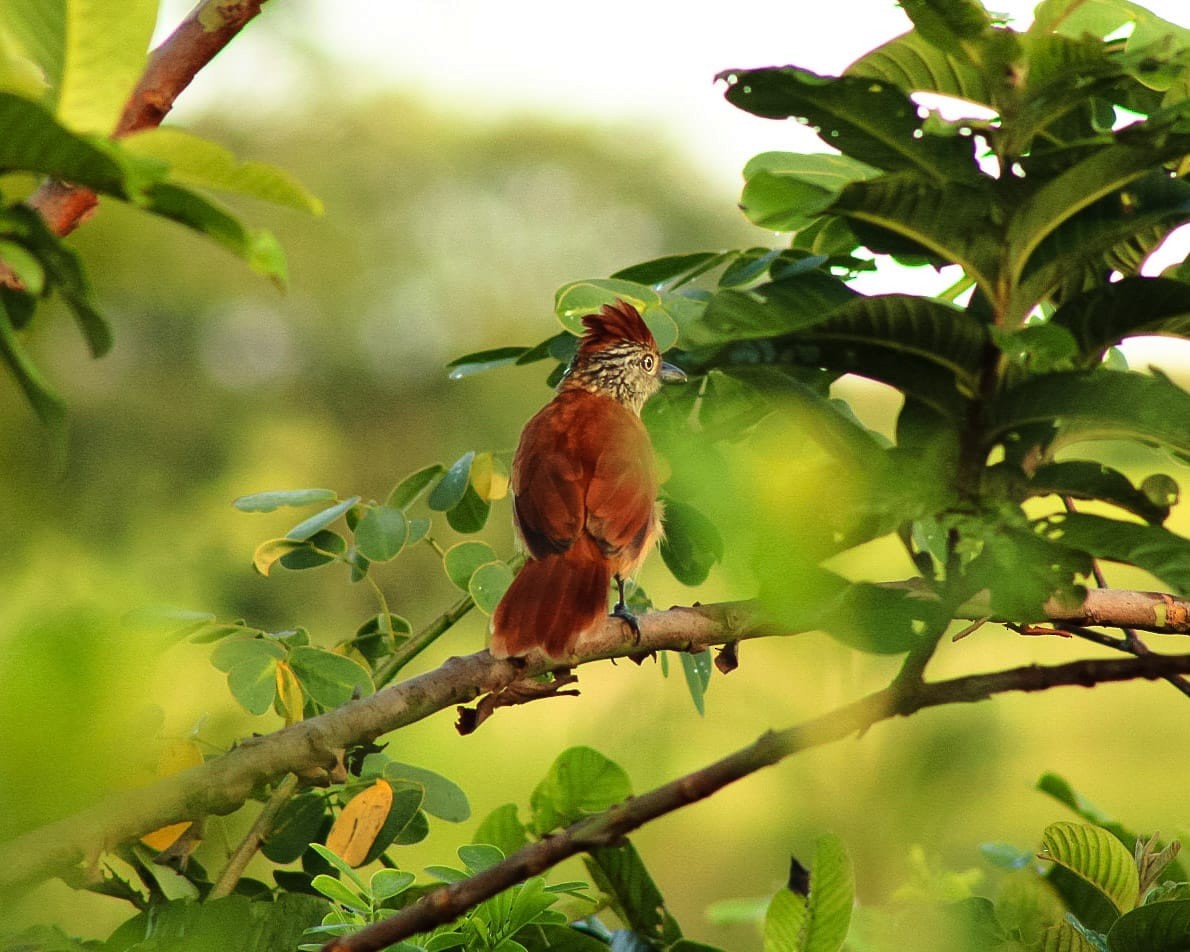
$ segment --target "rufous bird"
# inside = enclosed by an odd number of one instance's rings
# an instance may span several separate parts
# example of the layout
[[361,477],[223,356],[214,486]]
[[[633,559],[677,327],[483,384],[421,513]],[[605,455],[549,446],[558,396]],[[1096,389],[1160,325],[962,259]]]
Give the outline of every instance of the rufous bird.
[[643,404],[667,382],[685,382],[684,372],[662,360],[654,337],[635,308],[620,300],[582,318],[586,331],[554,397],[524,427],[512,464],[510,484],[514,499],[514,521],[529,558],[492,615],[491,653],[498,658],[525,655],[537,647],[554,659],[567,659],[584,637],[599,627],[607,613],[610,582],[616,581],[619,598],[612,615],[620,617],[639,635],[636,621],[625,605],[624,581],[632,577],[659,538],[661,521],[657,473],[650,440],[640,417]]

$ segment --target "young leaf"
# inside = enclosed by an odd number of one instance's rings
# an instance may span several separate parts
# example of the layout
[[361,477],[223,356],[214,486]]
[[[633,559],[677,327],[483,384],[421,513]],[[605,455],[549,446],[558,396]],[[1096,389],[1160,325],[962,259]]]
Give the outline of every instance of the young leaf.
[[415,501],[438,476],[446,472],[446,468],[441,464],[435,463],[416,471],[403,479],[391,492],[386,502],[387,506],[403,509]]
[[310,646],[296,647],[290,652],[289,663],[305,691],[312,700],[329,709],[337,707],[349,701],[355,696],[365,696],[373,693],[374,689],[369,675],[365,668],[355,661],[323,649]]
[[370,891],[375,901],[382,902],[407,890],[415,882],[415,875],[409,872],[392,869],[383,869],[375,871],[370,880]]
[[806,923],[808,911],[808,899],[784,887],[774,895],[765,914],[763,929],[763,952],[800,952],[804,949],[802,938]]
[[1041,858],[1055,862],[1093,886],[1109,900],[1118,912],[1122,913],[1133,909],[1138,899],[1139,883],[1136,866],[1127,849],[1113,836],[1102,828],[1071,822],[1050,824],[1043,833]]
[[818,838],[812,870],[808,900],[806,930],[802,947],[805,952],[838,952],[846,938],[851,918],[855,895],[854,875],[850,858],[841,840],[831,833]]
[[330,501],[336,499],[336,493],[331,489],[312,488],[308,489],[273,491],[261,492],[242,496],[233,501],[233,506],[243,512],[271,512],[283,506],[301,506],[316,502]]
[[391,560],[397,556],[405,545],[408,529],[406,518],[401,509],[387,506],[369,506],[354,530],[355,543],[360,553],[372,562],[381,562]]

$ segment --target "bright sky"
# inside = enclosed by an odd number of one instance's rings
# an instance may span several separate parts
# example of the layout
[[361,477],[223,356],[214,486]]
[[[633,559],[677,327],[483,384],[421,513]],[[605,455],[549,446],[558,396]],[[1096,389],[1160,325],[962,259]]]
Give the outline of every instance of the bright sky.
[[[327,60],[339,86],[316,97],[365,95],[385,88],[406,91],[430,107],[474,123],[522,114],[543,114],[621,130],[628,126],[653,130],[705,170],[711,186],[735,196],[741,184],[740,171],[750,156],[765,150],[821,151],[819,139],[796,123],[764,121],[727,105],[712,77],[726,68],[794,64],[823,73],[838,73],[861,54],[909,28],[909,20],[893,0],[752,0],[739,6],[702,0],[609,0],[583,5],[548,0],[273,0],[178,102],[178,119],[209,105],[224,107],[230,95],[242,103],[245,113],[273,111],[316,95],[310,60]],[[1190,28],[1190,0],[1144,0],[1144,6],[1168,20]],[[1033,0],[984,0],[1023,29],[1032,19]],[[1162,251],[1164,261],[1182,260],[1190,249],[1190,229],[1183,229]],[[167,0],[162,33],[172,28],[190,7],[186,0]],[[1169,340],[1156,349],[1168,356]]]

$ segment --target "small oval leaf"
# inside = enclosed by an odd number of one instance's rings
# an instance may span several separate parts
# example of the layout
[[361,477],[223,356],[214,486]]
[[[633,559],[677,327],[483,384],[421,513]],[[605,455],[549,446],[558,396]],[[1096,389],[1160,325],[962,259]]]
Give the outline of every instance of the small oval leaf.
[[233,501],[233,506],[241,511],[248,512],[271,512],[281,507],[295,507],[317,502],[335,500],[336,494],[333,490],[321,488],[310,488],[294,490],[268,491],[242,496]]
[[470,451],[453,463],[431,493],[428,502],[429,507],[436,511],[449,511],[459,504],[468,488],[471,467],[476,454]]
[[387,506],[368,507],[354,531],[356,545],[360,553],[372,562],[381,562],[390,560],[400,553],[405,544],[408,533],[408,525],[404,514],[401,509]]
[[494,612],[501,599],[511,584],[514,576],[512,569],[504,561],[495,561],[479,566],[472,575],[468,586],[468,590],[478,608],[489,616]]
[[360,497],[353,496],[319,512],[295,526],[286,534],[286,538],[299,541],[304,541],[309,539],[336,520],[348,510],[360,501]]
[[447,550],[443,558],[443,564],[447,575],[454,584],[463,591],[467,591],[472,574],[481,565],[497,560],[496,552],[487,544],[482,542],[467,541],[458,543]]
[[439,463],[435,463],[416,471],[403,479],[392,491],[386,501],[386,505],[396,508],[404,509],[418,498],[438,476],[446,472],[446,467]]

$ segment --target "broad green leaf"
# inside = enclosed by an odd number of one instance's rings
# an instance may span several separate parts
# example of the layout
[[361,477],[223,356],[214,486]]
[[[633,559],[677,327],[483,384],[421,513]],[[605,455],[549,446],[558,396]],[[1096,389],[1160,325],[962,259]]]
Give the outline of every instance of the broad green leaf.
[[61,77],[65,47],[66,21],[66,0],[5,0],[3,29],[19,49],[33,61],[42,72],[42,82],[56,98]]
[[872,50],[846,68],[843,74],[884,80],[907,92],[925,91],[934,92],[985,105],[990,103],[991,97],[985,72],[972,66],[961,58],[930,44],[918,31],[909,31]]
[[686,585],[695,586],[705,581],[712,566],[723,559],[724,551],[723,538],[714,524],[696,508],[688,504],[667,498],[663,515],[664,534],[660,546],[660,551],[665,564],[679,581]]
[[[437,511],[449,511],[461,502],[469,486],[470,471],[475,455],[475,451],[469,451],[452,464],[430,494],[428,504],[431,509]],[[414,476],[421,476],[422,471]]]
[[267,230],[247,228],[230,212],[212,200],[190,189],[167,183],[159,183],[153,187],[148,197],[147,208],[154,213],[178,222],[210,238],[244,260],[252,270],[271,279],[281,288],[289,281],[284,253],[275,237]]
[[825,834],[818,839],[811,874],[805,934],[800,952],[838,952],[847,936],[855,895],[854,875],[850,858],[841,840],[833,834]]
[[392,869],[381,869],[374,872],[370,879],[370,892],[375,901],[380,902],[398,895],[408,889],[414,882],[416,878],[413,873]]
[[928,254],[945,263],[957,264],[989,293],[994,293],[997,268],[1002,249],[998,236],[1000,229],[993,217],[995,204],[987,183],[937,182],[919,173],[906,172],[849,184],[839,195],[829,210],[847,218],[861,241],[875,252],[894,254]]
[[470,818],[470,806],[466,795],[459,786],[445,777],[427,769],[394,761],[385,766],[385,777],[391,781],[404,781],[420,785],[426,793],[420,807],[432,815],[450,822],[463,822]]
[[381,562],[391,560],[397,556],[405,545],[408,529],[406,518],[401,509],[385,506],[372,506],[367,508],[354,530],[354,539],[359,552],[372,562]]
[[494,845],[508,857],[528,844],[527,829],[520,821],[516,804],[510,803],[496,808],[480,823],[473,838],[474,843]]
[[460,590],[467,591],[472,574],[481,565],[498,560],[495,552],[487,543],[470,541],[465,541],[452,546],[443,557],[443,565],[448,577]]
[[1154,524],[1162,523],[1169,515],[1170,505],[1155,503],[1148,493],[1135,487],[1128,478],[1118,471],[1098,463],[1081,460],[1070,460],[1042,465],[1035,470],[1025,487],[1030,495],[1056,494],[1081,499],[1095,499],[1107,502],[1131,512]]
[[59,88],[57,115],[64,125],[83,133],[110,135],[137,80],[143,70],[158,11],[158,0],[134,0],[116,5],[103,0],[67,0],[63,65]]
[[479,566],[471,576],[467,589],[477,608],[489,616],[493,614],[497,606],[513,580],[514,574],[511,568],[504,561],[494,561]]
[[0,356],[8,366],[32,407],[44,425],[57,429],[61,429],[65,418],[65,405],[61,398],[46,380],[29,355],[18,333],[10,321],[4,302],[0,298]]
[[805,155],[767,151],[755,157],[744,168],[745,186],[740,201],[741,209],[753,224],[775,231],[798,231],[818,217],[849,182],[873,177],[879,171],[845,156],[827,154]]
[[579,819],[586,815],[601,811],[631,795],[631,784],[624,770],[618,765],[590,747],[579,746],[570,748],[559,755],[531,796],[534,830],[541,835]]
[[916,105],[893,85],[857,76],[829,77],[791,66],[748,70],[728,70],[719,76],[727,81],[726,97],[732,104],[761,117],[775,119],[796,118],[810,124],[827,144],[862,162],[889,171],[915,169],[937,184],[941,180],[971,180],[978,176],[971,140],[924,135]]
[[472,876],[498,864],[505,859],[504,853],[499,849],[489,844],[468,844],[457,848],[457,855]]
[[369,675],[365,668],[355,661],[323,649],[310,646],[301,646],[290,651],[289,662],[307,694],[316,702],[329,709],[337,707],[352,699],[353,695],[364,696],[371,694],[374,689]]
[[1190,540],[1159,526],[1124,522],[1086,513],[1063,513],[1048,517],[1039,523],[1039,531],[1047,538],[1089,553],[1094,557],[1136,565],[1165,582],[1178,596],[1190,592]]
[[609,897],[612,908],[626,925],[644,940],[643,948],[667,947],[682,937],[679,926],[667,909],[662,895],[635,847],[630,841],[620,846],[599,848],[590,851],[584,862],[596,885]]
[[674,345],[678,337],[678,329],[660,294],[649,286],[619,279],[600,279],[576,281],[562,287],[555,293],[555,314],[564,327],[578,338],[586,331],[581,318],[589,314],[597,313],[603,305],[609,305],[620,299],[636,308],[653,335],[660,351],[664,352]]
[[808,909],[808,898],[798,895],[786,887],[774,894],[765,914],[763,930],[763,952],[803,952],[802,938],[806,924]]
[[175,127],[158,127],[141,131],[121,139],[122,146],[133,154],[150,157],[168,164],[168,180],[178,184],[243,194],[317,215],[322,215],[322,203],[287,172],[267,164],[254,161],[239,162],[229,150],[218,144]]
[[450,370],[449,379],[459,379],[501,367],[516,364],[531,348],[521,346],[499,348],[473,353],[454,359],[446,365]]
[[679,654],[686,683],[696,709],[700,715],[705,715],[705,694],[710,682],[713,662],[709,648],[697,653],[683,652]]
[[1111,952],[1183,952],[1190,947],[1190,900],[1183,899],[1153,903],[1128,912],[1119,919],[1108,933],[1108,947]]
[[250,713],[257,715],[265,714],[272,706],[276,693],[276,659],[263,652],[258,652],[245,657],[230,668],[227,674],[227,679],[229,690],[239,703]]
[[1003,393],[988,404],[988,441],[999,440],[1006,434],[1037,423],[1057,423],[1060,441],[1065,442],[1087,439],[1132,439],[1160,442],[1181,453],[1190,454],[1190,428],[1183,422],[1190,418],[1190,395],[1163,377],[1127,372],[1098,371],[1094,372],[1048,374],[1031,379]]
[[692,328],[685,343],[690,346],[774,336],[802,329],[822,320],[831,312],[854,297],[856,293],[836,278],[819,270],[811,270],[747,290],[725,289],[718,292],[710,301],[700,322]]
[[461,500],[446,513],[447,522],[455,530],[462,533],[473,533],[481,530],[484,526],[490,513],[491,503],[480,496],[472,484],[468,481]]
[[261,950],[289,950],[297,948],[306,929],[319,923],[331,907],[324,898],[294,893],[282,893],[272,901],[250,900],[246,895],[232,895],[225,898],[200,902],[184,900],[153,904],[151,908],[124,922],[104,945],[109,952],[130,952],[134,949],[146,950],[184,949],[196,952],[257,952]]
[[979,49],[979,41],[986,38],[992,29],[992,22],[986,10],[975,0],[904,0],[903,7],[918,32],[931,44],[941,49],[961,49],[967,57],[978,65],[983,65],[978,56],[974,55]]
[[446,472],[446,468],[442,464],[434,463],[419,470],[404,478],[391,492],[386,502],[387,506],[403,509],[418,499],[435,478]]
[[277,660],[285,657],[285,650],[276,641],[264,638],[253,637],[226,638],[212,650],[211,663],[216,669],[227,672],[240,663],[250,660]]
[[1070,822],[1050,824],[1043,834],[1041,856],[1065,868],[1093,886],[1111,901],[1116,910],[1122,913],[1131,910],[1138,900],[1139,882],[1135,864],[1128,850],[1111,834],[1099,827]]
[[295,861],[305,852],[309,844],[317,840],[327,819],[327,803],[324,796],[311,792],[304,792],[292,798],[282,807],[261,846],[261,853],[272,862],[283,864]]
[[665,284],[673,286],[682,283],[724,259],[731,253],[705,252],[667,256],[638,264],[611,274],[612,278],[655,287]]
[[352,496],[335,504],[317,513],[295,526],[286,534],[286,538],[295,541],[304,541],[310,539],[332,523],[354,506],[360,502],[360,497]]
[[1128,277],[1066,301],[1051,317],[1050,323],[1064,327],[1073,334],[1088,365],[1097,364],[1107,349],[1127,337],[1157,334],[1190,337],[1190,283],[1163,278]]
[[233,506],[241,511],[248,512],[271,512],[283,506],[301,506],[316,502],[330,501],[336,498],[336,493],[331,489],[312,488],[308,489],[273,491],[268,491],[242,496],[233,501]]

